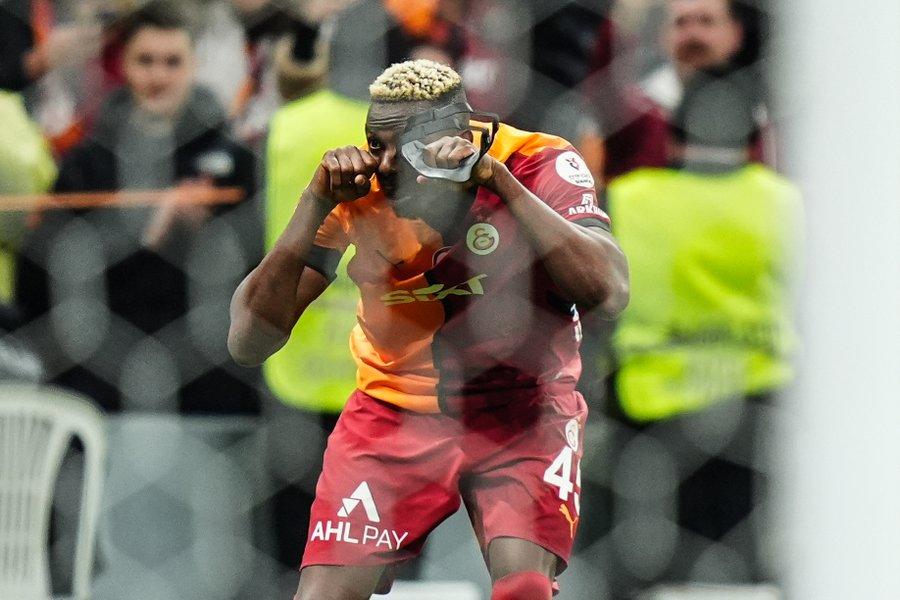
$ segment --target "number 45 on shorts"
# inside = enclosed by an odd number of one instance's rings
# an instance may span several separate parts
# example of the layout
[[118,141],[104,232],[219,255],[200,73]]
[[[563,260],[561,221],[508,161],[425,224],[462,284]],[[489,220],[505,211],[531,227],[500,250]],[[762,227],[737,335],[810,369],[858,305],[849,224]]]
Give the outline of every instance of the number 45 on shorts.
[[[574,493],[574,502],[576,514],[580,514],[580,503],[579,492],[581,488],[581,475],[580,462],[576,454],[578,446],[578,421],[574,419],[567,424],[566,431],[567,443],[543,473],[543,481],[558,489],[558,498],[563,501],[568,501],[570,494]],[[573,469],[575,473],[575,479],[573,483],[572,477]]]

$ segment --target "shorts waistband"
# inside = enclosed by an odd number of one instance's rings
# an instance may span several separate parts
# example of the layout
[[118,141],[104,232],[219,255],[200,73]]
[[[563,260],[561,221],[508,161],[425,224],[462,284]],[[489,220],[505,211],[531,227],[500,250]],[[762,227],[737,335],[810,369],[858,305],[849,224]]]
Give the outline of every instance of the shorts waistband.
[[458,416],[476,412],[484,412],[501,409],[512,405],[529,406],[539,403],[549,396],[556,396],[569,394],[575,392],[575,384],[568,382],[554,382],[530,387],[506,389],[474,394],[438,394],[438,403],[441,413],[450,416]]

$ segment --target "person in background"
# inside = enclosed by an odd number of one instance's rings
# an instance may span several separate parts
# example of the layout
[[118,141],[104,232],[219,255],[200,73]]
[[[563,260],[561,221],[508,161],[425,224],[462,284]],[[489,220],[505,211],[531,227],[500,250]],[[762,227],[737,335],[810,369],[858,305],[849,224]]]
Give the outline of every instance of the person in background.
[[[463,53],[464,43],[462,29],[446,10],[447,1],[421,0],[406,1],[382,0],[343,0],[342,12],[335,14],[331,56],[330,87],[344,95],[368,102],[368,84],[388,66],[412,58],[426,58],[450,65],[457,63]],[[328,6],[331,0],[317,0],[310,4]]]
[[[612,182],[607,194],[614,232],[631,262],[633,301],[621,317],[613,340],[618,366],[614,379],[615,411],[623,424],[608,455],[614,467],[612,511],[618,539],[628,540],[628,548],[617,547],[610,573],[622,595],[657,584],[682,582],[756,584],[772,580],[763,543],[770,533],[766,519],[767,481],[759,450],[764,446],[776,396],[792,382],[791,354],[797,345],[791,287],[796,276],[802,212],[801,197],[796,187],[764,165],[749,162],[756,125],[750,91],[754,81],[748,74],[702,70],[692,76],[673,118],[672,167],[639,169]],[[660,520],[677,523],[678,527],[645,527]]]
[[578,134],[578,126],[583,119],[576,92],[590,73],[592,54],[599,37],[605,34],[603,27],[611,10],[612,0],[582,0],[578,2],[545,2],[541,0],[531,0],[530,5],[532,24],[528,29],[530,41],[530,67],[533,73],[525,96],[533,101],[521,103],[512,119],[518,126],[527,129],[541,129],[572,139]]
[[79,11],[79,16],[63,23],[57,21],[58,5],[50,0],[0,0],[0,90],[21,92],[28,112],[48,139],[55,154],[59,155],[73,146],[83,136],[82,117],[78,113],[77,101],[66,80],[70,75],[81,72],[99,56],[104,34],[102,21],[84,11]]
[[283,5],[269,0],[231,0],[232,9],[244,32],[247,68],[236,97],[228,108],[229,116],[238,138],[253,146],[259,146],[263,144],[270,120],[283,101],[278,89],[275,65],[277,52],[285,45],[295,29],[303,24],[294,13]]
[[14,279],[20,244],[26,228],[26,217],[24,212],[4,210],[6,201],[21,195],[40,194],[51,188],[56,177],[57,170],[48,146],[35,123],[29,118],[20,94],[0,90],[0,123],[4,124],[0,132],[0,380],[39,381],[42,376],[42,368],[38,358],[14,333],[21,325],[21,315],[14,305]]
[[270,0],[231,0],[232,7],[244,30],[247,70],[238,94],[229,108],[229,117],[239,138],[254,147],[262,146],[271,119],[282,103],[305,96],[311,91],[308,87],[310,81],[318,81],[317,75],[327,68],[328,53],[321,48],[320,28],[328,23],[348,4],[347,0],[327,4],[317,3],[281,2]]
[[[316,305],[309,307],[294,329],[287,344],[264,363],[263,372],[267,386],[281,404],[271,407],[268,421],[277,435],[270,436],[271,454],[269,461],[279,490],[271,500],[278,561],[294,573],[301,559],[325,441],[355,384],[356,365],[345,349],[333,341],[348,338],[356,322],[356,291],[346,272],[349,253],[335,271],[332,283]],[[344,96],[329,88],[328,73],[330,47],[325,28],[320,28],[308,42],[308,55],[293,56],[289,74],[279,73],[284,78],[290,77],[292,90],[301,95],[279,109],[271,120],[267,146],[267,188],[265,204],[266,249],[271,249],[288,224],[297,206],[298,193],[313,176],[324,153],[331,148],[350,144],[363,146],[367,104]],[[277,468],[286,462],[295,460],[304,463],[300,469]],[[303,453],[296,452],[297,439],[305,441]],[[289,477],[298,470],[306,475],[298,480]],[[294,44],[305,38],[298,37]]]
[[602,140],[598,136],[599,129],[580,104],[581,88],[592,71],[596,49],[611,31],[608,26],[612,0],[553,1],[532,0],[516,2],[508,0],[485,0],[477,3],[464,0],[446,0],[440,5],[446,19],[463,24],[464,48],[458,65],[473,102],[497,113],[508,122],[520,128],[542,130],[573,140],[594,174],[602,175]]
[[[360,38],[356,29],[359,25],[345,17],[347,8],[359,4],[360,0],[317,0],[310,2],[268,0],[230,0],[245,35],[247,72],[239,91],[228,110],[238,138],[254,147],[262,146],[270,118],[282,103],[304,97],[310,92],[309,82],[315,79],[315,73],[327,68],[336,59],[366,63],[371,61],[370,72],[361,76],[361,81],[368,81],[389,64],[413,57],[426,57],[451,65],[462,53],[461,29],[444,17],[436,0],[368,0],[356,9],[353,20],[363,22],[369,30]],[[345,44],[343,52],[334,53],[322,46],[324,39],[339,38],[338,44]],[[365,93],[352,93],[343,82],[331,82],[331,87],[343,91],[342,95],[357,96],[364,101]],[[353,47],[361,41],[365,43],[366,49]],[[368,12],[365,17],[358,16],[360,10]]]
[[[170,189],[208,191],[217,186],[241,188],[245,200],[242,206],[218,208],[167,200],[152,207],[103,208],[76,212],[50,211],[41,227],[31,234],[19,272],[18,304],[35,327],[30,328],[41,347],[51,381],[87,394],[108,410],[180,410],[192,413],[255,413],[259,407],[252,374],[232,373],[216,327],[227,326],[228,291],[259,254],[258,233],[249,229],[244,211],[255,193],[254,155],[231,139],[223,111],[209,91],[195,85],[193,42],[187,22],[173,3],[153,2],[132,14],[123,26],[125,85],[107,99],[90,136],[69,154],[61,165],[56,192],[72,192]],[[78,319],[68,318],[69,310],[77,310]]]
[[28,0],[3,0],[0,4],[0,89],[11,91],[20,91],[41,75],[44,69],[35,68],[34,34],[31,24],[31,8]]
[[437,0],[383,0],[385,8],[396,24],[388,32],[389,63],[401,62],[408,59],[427,59],[454,67],[463,55],[465,44],[463,28],[449,14],[444,2]]
[[554,133],[573,140],[596,180],[602,182],[605,151],[598,127],[579,101],[582,89],[592,70],[595,49],[612,37],[611,16],[614,0],[581,0],[577,2],[562,2],[555,12],[547,12],[547,4],[537,0],[534,11],[538,15],[531,34],[531,67],[534,73],[527,97],[534,98],[536,102],[522,104],[514,119],[527,129],[536,128]]
[[682,98],[684,85],[698,70],[709,69],[731,64],[738,65],[738,57],[743,53],[747,38],[745,34],[745,23],[742,19],[741,3],[731,0],[668,0],[660,38],[660,44],[668,60],[641,81],[640,87],[651,100],[670,114],[677,108]]
[[[599,37],[595,53],[594,73],[584,88],[604,136],[605,148],[604,180],[608,181],[642,166],[666,166],[668,162],[667,145],[670,115],[680,100],[684,82],[700,69],[725,68],[742,71],[758,78],[753,66],[759,58],[762,35],[760,11],[749,8],[738,0],[666,0],[663,30],[660,37],[668,61],[637,85],[630,84],[631,74],[612,64],[617,37],[611,36]],[[767,147],[762,135],[766,121],[763,98],[759,91],[763,87],[761,79],[748,92],[753,100],[758,128],[751,146],[753,160],[774,164],[774,151]]]
[[475,105],[494,112],[515,126],[515,122],[510,120],[524,97],[524,92],[530,84],[531,71],[523,68],[522,62],[530,60],[531,42],[529,34],[530,16],[530,6],[508,0],[486,0],[479,2],[464,0],[450,0],[446,3],[455,10],[455,18],[463,24],[465,37],[465,51],[459,62],[459,71],[465,83],[471,102]]
[[[50,0],[30,0],[41,10],[35,10],[35,31],[46,29],[50,31],[71,28],[78,24],[96,24],[101,33],[99,46],[94,47],[87,60],[76,68],[61,69],[41,83],[41,88],[35,99],[43,128],[51,138],[57,156],[63,157],[91,131],[107,97],[126,83],[124,65],[125,38],[132,13],[146,4],[147,0],[87,0],[54,2]],[[229,0],[187,0],[176,4],[192,27],[194,42],[195,81],[211,91],[220,105],[231,106],[239,92],[242,74],[246,71],[244,48],[244,31],[233,14]]]
[[51,71],[62,66],[80,63],[95,55],[99,47],[102,26],[97,22],[85,22],[64,27],[49,28],[47,23],[42,17],[46,10],[45,2],[41,0],[1,0],[0,5],[0,89],[11,91],[23,91]]

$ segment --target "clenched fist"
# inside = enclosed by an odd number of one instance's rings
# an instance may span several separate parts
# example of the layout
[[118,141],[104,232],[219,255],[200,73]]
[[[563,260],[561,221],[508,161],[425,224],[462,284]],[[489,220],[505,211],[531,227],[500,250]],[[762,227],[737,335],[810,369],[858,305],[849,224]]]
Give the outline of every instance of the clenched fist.
[[[425,146],[422,152],[422,160],[429,166],[444,169],[456,169],[468,158],[479,153],[479,149],[470,141],[462,137],[450,136],[445,136]],[[494,173],[497,160],[486,154],[474,166],[469,180],[463,186],[480,185],[485,185],[489,183]],[[421,176],[417,179],[421,183],[428,181],[427,177]]]
[[378,162],[370,153],[354,146],[347,146],[326,152],[321,161],[310,184],[310,190],[316,197],[334,204],[356,200],[368,194],[371,188],[371,178],[377,170]]

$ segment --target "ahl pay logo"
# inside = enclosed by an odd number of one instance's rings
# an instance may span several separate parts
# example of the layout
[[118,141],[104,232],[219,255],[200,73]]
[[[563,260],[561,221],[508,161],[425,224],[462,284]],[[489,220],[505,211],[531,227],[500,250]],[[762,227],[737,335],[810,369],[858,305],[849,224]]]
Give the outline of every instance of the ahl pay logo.
[[381,519],[375,503],[368,483],[364,481],[347,497],[342,498],[340,507],[337,511],[337,520],[316,521],[309,541],[334,542],[358,545],[372,546],[379,548],[383,547],[388,550],[398,550],[409,535],[408,531],[400,531],[389,528],[381,528],[371,524],[366,524],[360,529],[358,523],[342,520],[347,519],[361,505],[366,517],[370,523],[380,523]]
[[369,521],[374,522],[380,522],[380,517],[376,506],[367,482],[363,481],[348,497],[342,499],[342,506],[337,513],[339,517],[347,518],[361,502]]

